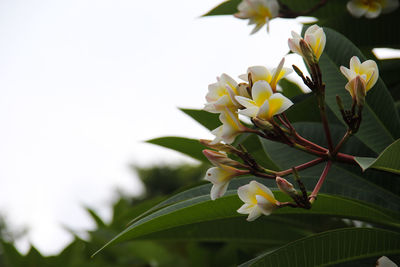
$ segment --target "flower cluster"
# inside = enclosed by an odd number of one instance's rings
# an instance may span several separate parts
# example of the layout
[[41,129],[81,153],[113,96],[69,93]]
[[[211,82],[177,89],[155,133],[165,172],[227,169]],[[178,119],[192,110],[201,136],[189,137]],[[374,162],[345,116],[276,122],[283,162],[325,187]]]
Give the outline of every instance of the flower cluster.
[[[209,85],[204,110],[218,114],[222,125],[211,131],[215,136],[214,140],[201,140],[202,144],[209,147],[202,152],[214,166],[207,171],[205,179],[213,184],[210,195],[212,200],[222,197],[226,192],[231,180],[239,176],[250,175],[271,179],[275,179],[276,184],[280,191],[292,198],[294,202],[280,202],[276,200],[271,190],[264,185],[254,180],[247,184],[238,188],[238,196],[244,203],[236,212],[243,214],[248,214],[248,222],[254,220],[263,214],[268,216],[274,209],[286,206],[298,207],[309,209],[315,198],[322,183],[317,184],[311,195],[307,196],[307,191],[297,175],[296,181],[301,189],[301,195],[291,183],[281,177],[290,173],[297,173],[296,168],[278,172],[266,169],[257,163],[242,145],[236,146],[232,145],[238,135],[245,133],[256,134],[262,138],[289,145],[320,157],[302,166],[311,166],[330,159],[328,155],[336,156],[341,143],[334,147],[324,148],[300,136],[288,119],[283,113],[292,106],[293,102],[278,91],[278,82],[293,71],[288,68],[284,68],[284,57],[276,68],[270,69],[263,66],[253,66],[248,68],[246,73],[238,77],[244,81],[239,83],[227,74],[223,74],[217,78],[217,82]],[[361,122],[361,113],[365,100],[365,95],[374,85],[377,81],[379,74],[376,63],[370,59],[362,63],[357,57],[352,57],[350,61],[350,68],[340,67],[341,72],[349,81],[344,87],[350,94],[353,100],[353,106],[351,111],[344,111],[339,104],[344,120],[348,127],[348,134],[356,133]],[[311,67],[311,77],[304,77],[300,70],[294,66],[296,73],[300,75],[305,83],[313,92],[319,96],[319,107],[325,106],[324,93],[325,86],[322,81],[319,64],[319,60],[326,44],[326,37],[322,28],[314,25],[306,30],[304,37],[292,31],[292,37],[288,41],[289,49],[302,56],[307,65]],[[330,165],[329,161],[321,177],[325,177],[329,171]],[[243,123],[240,116],[248,117],[252,123]],[[325,115],[321,113],[323,123],[327,123]],[[357,105],[358,114],[354,113]],[[249,4],[256,2],[248,0]],[[328,141],[331,136],[327,135]]]

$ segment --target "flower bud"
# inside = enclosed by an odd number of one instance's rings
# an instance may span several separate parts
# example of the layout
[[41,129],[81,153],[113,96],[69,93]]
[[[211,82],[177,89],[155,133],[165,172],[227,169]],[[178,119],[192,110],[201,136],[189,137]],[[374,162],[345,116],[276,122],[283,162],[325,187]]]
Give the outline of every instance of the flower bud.
[[213,140],[200,139],[199,142],[203,145],[212,149],[219,150],[217,151],[222,151],[224,152],[233,154],[234,153],[238,150],[237,149],[231,145],[224,144],[220,143],[213,144]]
[[254,117],[253,119],[252,117],[252,121],[258,128],[268,131],[272,131],[274,128],[272,124],[266,120],[260,119],[256,117]]
[[317,63],[318,61],[314,52],[308,43],[303,39],[302,38],[299,42],[300,47],[304,60],[310,65]]
[[219,152],[212,150],[205,149],[204,151],[203,149],[203,153],[212,164],[216,166],[227,165],[225,166],[237,167],[241,168],[245,167],[244,165],[239,162],[236,161],[231,159],[224,153]]
[[293,198],[294,198],[297,196],[297,192],[292,184],[285,179],[278,176],[277,178],[276,176],[276,182],[279,189],[284,193],[288,195]]

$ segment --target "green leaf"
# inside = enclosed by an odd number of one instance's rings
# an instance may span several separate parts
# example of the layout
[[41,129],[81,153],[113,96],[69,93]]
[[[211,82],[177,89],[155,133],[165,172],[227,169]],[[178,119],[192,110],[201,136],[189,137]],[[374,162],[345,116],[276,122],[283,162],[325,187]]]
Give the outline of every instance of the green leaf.
[[287,79],[284,78],[279,81],[279,84],[282,88],[282,94],[289,98],[292,98],[296,96],[304,94],[303,90],[302,90],[298,84]]
[[192,109],[188,109],[180,108],[180,110],[184,112],[186,114],[191,117],[205,127],[210,130],[213,130],[221,125],[221,123],[219,120],[219,114],[216,114],[212,113],[202,110]]
[[227,1],[222,3],[205,14],[203,16],[225,15],[233,14],[237,12],[238,12],[237,7],[241,1],[242,0],[229,0]]
[[164,147],[180,152],[193,158],[203,162],[208,162],[207,158],[202,154],[202,150],[206,148],[205,147],[199,143],[199,141],[195,139],[191,139],[182,137],[160,137],[162,138],[157,138],[149,140],[146,141],[146,142]]
[[305,94],[294,97],[292,100],[294,104],[285,112],[288,118],[292,123],[305,121],[312,122],[320,122],[320,117],[318,107],[317,100],[314,94]]
[[[375,85],[368,93],[366,97],[366,104],[363,110],[363,119],[360,129],[356,135],[360,141],[377,153],[382,151],[396,139],[400,138],[400,120],[396,111],[393,100],[385,85],[381,79],[379,79]],[[326,102],[338,119],[342,121],[340,112],[336,103],[336,95],[340,95],[346,108],[350,108],[351,104],[351,97],[344,88],[347,81],[341,73],[339,69],[340,66],[348,66],[351,56],[358,56],[363,63],[366,59],[357,48],[347,39],[342,35],[329,28],[324,28],[327,38],[325,50],[320,59],[320,65],[323,77],[323,80],[326,84]]]
[[392,144],[383,151],[378,157],[379,158],[357,157],[355,158],[357,162],[364,171],[369,168],[373,168],[398,174],[400,174],[400,138]]
[[[131,239],[139,238],[161,231],[171,230],[175,228],[180,228],[191,224],[196,225],[202,223],[238,217],[245,218],[235,211],[243,204],[239,199],[235,190],[229,190],[225,196],[215,201],[210,200],[209,193],[182,201],[171,205],[161,209],[135,222],[103,247],[98,252],[113,243]],[[369,222],[373,222],[394,227],[399,227],[398,221],[388,212],[368,205],[364,203],[341,197],[325,195],[321,194],[311,210],[296,209],[288,208],[278,209],[274,214],[312,214],[338,217],[354,219]],[[282,192],[274,192],[277,199],[288,199]],[[265,227],[257,228],[253,227],[253,231],[265,231]],[[203,230],[204,234],[209,230],[207,226]],[[274,215],[269,217],[273,219]]]
[[252,260],[241,265],[241,267],[254,266],[272,266],[276,267],[283,266],[324,266],[342,263],[348,261],[376,256],[378,258],[383,255],[387,255],[400,253],[400,233],[381,229],[371,228],[348,228],[328,231],[298,240],[294,242],[262,255]]

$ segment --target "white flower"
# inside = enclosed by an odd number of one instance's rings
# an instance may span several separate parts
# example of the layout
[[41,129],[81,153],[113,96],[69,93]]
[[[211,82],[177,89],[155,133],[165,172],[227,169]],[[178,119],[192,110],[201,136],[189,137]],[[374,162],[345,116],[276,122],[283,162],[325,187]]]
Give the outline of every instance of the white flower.
[[387,257],[385,256],[380,257],[377,261],[376,264],[377,267],[397,267],[397,265]]
[[347,3],[347,9],[351,15],[357,18],[364,16],[369,19],[376,18],[382,13],[388,13],[393,11],[398,8],[399,4],[399,0],[352,0]]
[[280,204],[275,198],[271,190],[266,186],[255,181],[251,181],[249,184],[242,186],[238,188],[238,195],[241,200],[245,203],[237,211],[238,213],[243,214],[249,214],[247,220],[251,222],[263,214],[266,215],[270,215],[275,208]]
[[268,26],[269,20],[278,16],[279,12],[279,5],[277,0],[243,0],[237,7],[239,12],[233,15],[236,17],[242,19],[249,19],[249,25],[256,24],[255,28],[252,30],[251,34],[253,34],[260,30],[267,23],[267,31],[269,30]]
[[216,136],[212,143],[210,144],[216,144],[220,142],[220,141],[224,141],[226,144],[230,144],[233,142],[237,135],[247,130],[247,127],[243,126],[240,121],[237,113],[227,108],[225,108],[225,110],[221,112],[220,116],[219,117],[220,120],[223,124],[217,128],[212,131],[211,133]]
[[[343,66],[339,67],[342,73],[348,80],[348,82],[345,87],[351,95],[353,99],[357,99],[357,87],[363,86],[365,91],[364,95],[374,86],[378,79],[379,75],[379,71],[376,62],[372,60],[368,60],[361,63],[358,57],[354,56],[350,59],[350,69]],[[362,82],[362,84],[359,83],[360,79]]]
[[251,80],[251,82],[254,83],[258,81],[263,80],[269,83],[274,93],[275,91],[276,93],[276,88],[277,84],[281,79],[285,77],[292,72],[292,69],[283,67],[285,60],[283,57],[277,68],[272,69],[272,71],[263,66],[253,66],[248,68],[247,73],[248,74],[243,74],[238,77],[249,82],[248,78],[250,74]]
[[270,121],[274,115],[279,114],[283,112],[289,108],[293,103],[286,97],[279,93],[274,94],[269,84],[263,80],[255,82],[252,88],[252,99],[247,98],[240,96],[235,97],[238,102],[247,108],[238,112],[241,114],[252,118],[255,117],[264,120]]
[[[326,42],[326,36],[322,28],[317,25],[311,25],[306,31],[304,36],[304,40],[309,46],[316,57],[317,61],[318,61],[324,49]],[[288,43],[289,47],[291,51],[300,55],[304,57],[300,46],[300,42],[303,38],[298,34],[296,32],[292,31],[291,33],[293,38],[289,38]]]
[[214,200],[218,198],[223,196],[225,193],[229,184],[230,180],[237,176],[249,173],[249,171],[241,170],[226,165],[220,164],[218,164],[218,167],[213,167],[209,169],[207,171],[205,179],[209,181],[213,184],[210,194],[211,199]]
[[235,109],[238,105],[234,100],[233,96],[237,95],[237,87],[238,85],[236,81],[227,74],[223,74],[219,77],[217,77],[217,82],[209,85],[208,88],[208,92],[206,96],[207,104],[205,104],[204,110],[214,113],[218,113],[225,109],[226,107],[231,109]]

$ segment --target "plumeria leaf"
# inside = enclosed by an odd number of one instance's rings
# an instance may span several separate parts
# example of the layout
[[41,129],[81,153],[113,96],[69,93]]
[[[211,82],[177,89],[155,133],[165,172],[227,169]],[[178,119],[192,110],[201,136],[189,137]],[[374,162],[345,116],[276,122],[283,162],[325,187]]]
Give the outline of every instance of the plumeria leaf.
[[281,86],[283,95],[291,99],[296,96],[303,94],[305,93],[303,91],[298,84],[287,79],[283,78],[277,83]]
[[[363,110],[363,118],[360,129],[356,135],[358,139],[375,152],[379,153],[394,141],[400,137],[400,120],[395,108],[393,100],[381,78],[375,85],[368,93],[366,97],[366,103]],[[331,29],[324,28],[327,38],[325,50],[320,59],[320,65],[323,76],[323,80],[326,84],[326,102],[338,119],[342,120],[342,115],[337,107],[336,98],[338,94],[342,99],[345,107],[351,108],[351,98],[348,92],[343,88],[347,82],[344,76],[340,73],[339,66],[349,66],[349,61],[352,56],[358,56],[362,62],[366,60],[358,48],[353,45],[347,38]]]
[[393,173],[400,174],[400,138],[392,144],[383,151],[377,158],[361,157],[356,157],[357,162],[364,171],[369,168],[373,168]]
[[217,114],[211,113],[203,110],[193,109],[189,109],[181,108],[179,109],[205,127],[210,130],[213,130],[221,125],[221,123],[219,120],[219,114]]
[[[151,214],[142,218],[135,222],[100,249],[97,253],[111,244],[127,240],[142,238],[150,234],[154,239],[157,232],[177,229],[191,225],[194,227],[198,227],[203,223],[240,217],[245,220],[244,216],[235,212],[242,203],[239,199],[235,190],[231,190],[223,197],[215,201],[210,200],[209,193],[179,202],[158,210]],[[392,216],[390,212],[376,208],[365,203],[341,197],[325,195],[321,194],[311,210],[295,209],[286,208],[277,210],[273,213],[278,215],[295,214],[322,215],[354,219],[386,225],[393,227],[400,227],[399,220]],[[287,199],[283,193],[274,191],[276,199]],[[261,224],[260,232],[267,229]],[[186,237],[190,236],[191,231],[186,231]],[[206,226],[203,230],[204,234],[209,230]],[[275,215],[272,215],[268,218],[274,219]],[[205,224],[207,227],[211,224]],[[223,225],[220,231],[223,231]]]
[[205,14],[203,16],[225,15],[229,15],[238,12],[237,6],[238,6],[241,1],[242,0],[229,0],[222,3]]
[[207,148],[200,144],[199,140],[186,138],[182,137],[160,137],[162,138],[157,138],[145,141],[146,142],[157,145],[177,151],[182,153],[193,158],[203,162],[208,162],[207,158],[202,154],[202,150]]
[[352,260],[373,257],[379,258],[380,256],[400,253],[400,233],[376,228],[347,228],[328,231],[310,236],[296,241],[264,254],[241,265],[241,267],[256,266],[328,266]]

